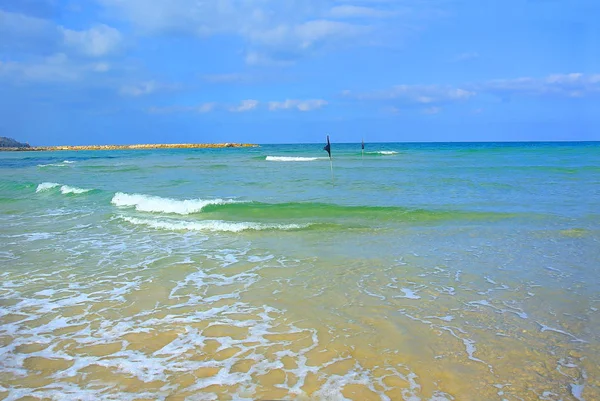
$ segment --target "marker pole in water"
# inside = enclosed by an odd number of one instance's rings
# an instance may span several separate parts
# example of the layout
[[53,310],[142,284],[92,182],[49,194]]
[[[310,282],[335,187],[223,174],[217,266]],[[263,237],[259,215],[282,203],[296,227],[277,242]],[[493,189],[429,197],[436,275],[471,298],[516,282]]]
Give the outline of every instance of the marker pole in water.
[[362,139],[361,148],[361,156],[363,163],[364,161],[364,138]]
[[328,152],[328,153],[330,160],[330,164],[332,179],[332,185],[334,185],[334,177],[332,161],[331,152],[331,147],[329,137],[329,135],[327,135],[327,144],[323,149]]

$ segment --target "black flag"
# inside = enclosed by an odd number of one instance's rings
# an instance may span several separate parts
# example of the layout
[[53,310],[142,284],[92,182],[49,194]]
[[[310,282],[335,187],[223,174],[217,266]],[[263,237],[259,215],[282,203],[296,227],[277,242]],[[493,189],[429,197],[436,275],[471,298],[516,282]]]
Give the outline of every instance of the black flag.
[[364,149],[364,138],[362,141],[362,146],[361,144],[363,151]]
[[329,135],[327,135],[327,145],[322,149],[328,152],[330,159],[331,157],[331,148],[329,139]]

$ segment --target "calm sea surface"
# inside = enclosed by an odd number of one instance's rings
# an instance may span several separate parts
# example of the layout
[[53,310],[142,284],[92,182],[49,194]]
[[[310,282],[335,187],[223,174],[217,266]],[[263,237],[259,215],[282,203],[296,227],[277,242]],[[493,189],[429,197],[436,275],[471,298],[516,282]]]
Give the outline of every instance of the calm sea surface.
[[267,145],[250,149],[226,149],[0,153],[0,399],[111,400],[244,400],[263,399],[336,400],[600,400],[600,143],[523,144],[367,144],[363,156],[359,144],[332,144],[334,181],[323,145]]

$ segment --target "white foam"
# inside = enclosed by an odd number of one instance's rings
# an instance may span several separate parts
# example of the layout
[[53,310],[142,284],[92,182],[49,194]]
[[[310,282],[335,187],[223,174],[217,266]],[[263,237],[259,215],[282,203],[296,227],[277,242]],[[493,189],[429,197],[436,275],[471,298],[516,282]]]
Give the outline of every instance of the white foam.
[[90,189],[84,189],[76,187],[72,187],[67,185],[62,185],[57,183],[51,182],[45,182],[38,185],[36,192],[37,193],[53,189],[60,186],[60,192],[63,194],[80,194],[85,193],[90,191]]
[[540,332],[550,331],[562,334],[572,338],[574,340],[572,341],[586,343],[588,342],[579,338],[578,338],[572,334],[565,331],[548,326],[536,321],[537,324],[540,325]]
[[290,162],[302,162],[315,161],[320,159],[324,159],[326,158],[312,157],[297,157],[275,156],[267,156],[265,160],[268,161]]
[[90,191],[90,189],[84,189],[76,187],[66,186],[68,185],[62,185],[60,189],[61,193],[64,194],[80,194],[85,193]]
[[47,167],[64,167],[68,166],[66,164],[58,163],[53,163],[49,164],[41,164],[36,166],[42,168]]
[[401,288],[400,290],[405,293],[404,294],[403,296],[399,295],[398,296],[394,296],[394,298],[399,298],[416,299],[420,299],[421,297],[416,294],[417,293],[412,290],[407,288]]
[[387,151],[383,150],[381,151],[365,152],[368,154],[372,154],[389,155],[394,155],[399,153],[396,151]]
[[56,163],[44,164],[37,165],[37,167],[65,167],[69,165],[69,164],[73,164],[76,162],[68,160],[65,160],[60,163]]
[[145,225],[152,228],[164,230],[179,231],[179,230],[190,231],[228,232],[238,232],[250,230],[290,230],[306,228],[311,224],[271,224],[252,222],[231,222],[215,220],[193,221],[157,220],[135,218],[124,216],[118,216],[123,220],[135,225]]
[[36,193],[49,190],[56,187],[60,186],[60,184],[56,183],[49,182],[46,182],[42,183],[37,186]]
[[135,207],[136,210],[146,212],[167,213],[185,215],[199,212],[205,207],[209,205],[215,205],[237,203],[241,202],[230,199],[209,199],[205,200],[201,199],[178,200],[170,198],[165,198],[141,194],[129,194],[117,192],[112,199],[111,203],[120,207]]

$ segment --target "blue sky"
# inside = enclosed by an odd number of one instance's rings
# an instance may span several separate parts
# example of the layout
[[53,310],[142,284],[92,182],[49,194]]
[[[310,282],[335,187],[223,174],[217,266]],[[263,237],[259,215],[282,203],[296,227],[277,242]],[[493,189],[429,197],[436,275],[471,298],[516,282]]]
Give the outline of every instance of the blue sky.
[[429,141],[600,140],[600,3],[596,0],[513,0],[509,1],[399,0],[0,0],[0,134],[37,145],[71,144],[210,142],[289,143],[322,142],[326,133],[338,142]]

